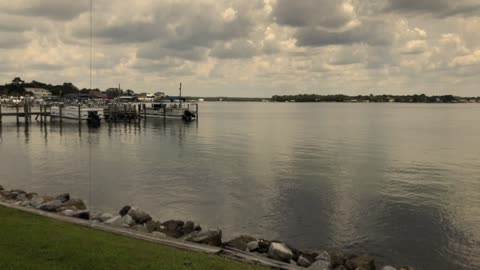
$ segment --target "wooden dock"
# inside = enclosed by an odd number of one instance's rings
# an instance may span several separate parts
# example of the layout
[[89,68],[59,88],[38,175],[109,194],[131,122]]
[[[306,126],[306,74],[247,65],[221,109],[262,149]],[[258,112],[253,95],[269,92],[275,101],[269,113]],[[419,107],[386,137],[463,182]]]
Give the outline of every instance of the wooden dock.
[[[42,123],[48,123],[47,118],[51,120],[53,118],[59,118],[61,124],[64,118],[62,113],[64,109],[64,105],[59,105],[59,110],[52,115],[52,105],[39,105],[37,111],[32,111],[33,107],[28,101],[23,104],[17,104],[6,112],[2,111],[3,106],[0,102],[0,126],[3,121],[3,117],[16,117],[16,123],[20,125],[21,119],[24,119],[24,123],[28,124],[32,122],[32,116],[34,116],[36,121],[40,121]],[[103,114],[105,121],[110,122],[125,121],[132,122],[138,122],[142,120],[146,121],[147,117],[147,111],[146,104],[138,103],[121,103],[117,104],[109,104],[107,108],[103,109]],[[78,122],[80,125],[83,119],[81,115],[82,105],[74,105],[78,107]],[[159,115],[164,117],[164,121],[167,117],[167,112],[165,106],[163,109],[163,114]],[[196,104],[196,110],[197,114],[195,119],[198,120],[198,104]],[[190,109],[190,104],[187,108]]]
[[48,106],[44,105],[40,105],[39,111],[33,111],[31,104],[27,102],[23,104],[18,104],[14,107],[16,111],[12,112],[2,112],[3,106],[0,102],[0,124],[4,123],[3,122],[3,117],[11,116],[16,117],[17,124],[19,124],[22,117],[25,123],[30,123],[32,120],[32,116],[35,116],[35,120],[39,120],[37,119],[40,118],[40,122],[47,122],[47,117],[50,117],[51,113]]

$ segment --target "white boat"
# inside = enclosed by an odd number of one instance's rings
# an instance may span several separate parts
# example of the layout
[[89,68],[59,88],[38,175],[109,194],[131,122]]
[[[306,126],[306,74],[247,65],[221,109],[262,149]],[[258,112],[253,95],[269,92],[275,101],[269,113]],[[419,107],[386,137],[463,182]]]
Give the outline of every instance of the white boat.
[[170,98],[146,104],[146,117],[155,118],[162,118],[181,119],[189,121],[197,118],[198,108],[198,104],[196,103],[186,102],[186,100],[182,98],[174,98],[170,97]]
[[100,119],[104,119],[104,109],[102,108],[92,108],[84,107],[86,108],[81,108],[74,106],[69,106],[63,107],[60,112],[60,108],[58,106],[53,106],[55,107],[51,107],[51,117],[59,117],[67,119],[71,119],[78,120],[79,118],[79,113],[80,115],[80,120],[87,120],[91,119],[94,115]]

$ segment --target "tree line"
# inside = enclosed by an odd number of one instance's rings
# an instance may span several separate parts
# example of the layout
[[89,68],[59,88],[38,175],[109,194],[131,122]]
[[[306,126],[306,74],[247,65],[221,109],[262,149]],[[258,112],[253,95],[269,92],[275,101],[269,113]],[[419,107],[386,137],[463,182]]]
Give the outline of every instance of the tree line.
[[48,84],[41,82],[33,80],[32,82],[26,82],[19,77],[15,77],[11,82],[4,85],[0,85],[0,96],[24,96],[30,94],[26,89],[31,88],[40,88],[45,89],[50,91],[53,96],[57,96],[61,97],[72,94],[83,94],[104,93],[107,98],[113,98],[121,96],[134,96],[135,94],[133,90],[129,89],[125,90],[117,88],[110,88],[103,91],[97,88],[93,89],[88,89],[86,88],[80,89],[70,82],[66,82],[60,85],[56,85]]
[[391,102],[414,103],[451,103],[469,101],[473,101],[480,102],[480,97],[463,97],[448,95],[428,96],[424,94],[404,95],[363,95],[351,96],[339,94],[337,95],[327,95],[305,94],[299,94],[297,95],[276,95],[272,96],[271,101],[276,102]]

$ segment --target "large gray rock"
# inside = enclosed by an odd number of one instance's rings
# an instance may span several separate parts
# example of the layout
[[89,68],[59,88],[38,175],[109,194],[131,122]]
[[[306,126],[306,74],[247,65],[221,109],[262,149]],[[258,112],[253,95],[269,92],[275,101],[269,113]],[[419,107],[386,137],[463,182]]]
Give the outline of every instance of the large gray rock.
[[6,192],[5,191],[4,196],[7,200],[15,200],[17,197],[19,193],[17,192]]
[[269,249],[271,242],[267,240],[261,239],[259,239],[258,242],[258,252],[261,253],[267,253]]
[[346,260],[346,256],[345,255],[342,251],[338,250],[332,250],[328,252],[328,253],[330,257],[330,261],[332,266],[332,268],[336,268],[337,266],[344,265]]
[[268,252],[268,256],[273,259],[289,263],[290,261],[293,257],[293,253],[285,244],[281,243],[272,242],[270,245]]
[[246,235],[241,235],[225,243],[224,242],[224,246],[237,249],[243,251],[245,251],[247,248],[247,244],[250,242],[257,241],[257,239],[253,237]]
[[129,211],[131,208],[131,206],[127,205],[125,206],[119,211],[119,215],[122,216],[123,216],[127,215]]
[[30,200],[35,196],[39,194],[33,192],[31,193],[26,194],[27,198]]
[[23,207],[29,207],[30,206],[30,202],[27,200],[25,201],[20,201],[20,204],[19,205]]
[[300,256],[298,260],[297,261],[297,265],[303,267],[308,267],[312,265],[312,262],[303,256]]
[[128,228],[134,225],[135,223],[135,221],[128,215],[124,215],[126,216],[116,216],[106,221],[105,220],[105,224],[119,227],[123,227]]
[[155,221],[151,220],[147,222],[146,221],[145,226],[146,228],[149,233],[151,233],[155,231],[159,231],[161,228],[161,223],[159,221]]
[[70,194],[68,193],[63,193],[65,194],[61,194],[55,197],[55,200],[61,201],[63,203],[67,202],[70,198]]
[[72,198],[67,201],[63,203],[62,207],[71,209],[82,210],[86,210],[87,208],[87,207],[84,201],[80,199],[79,199]]
[[134,221],[138,224],[143,224],[151,220],[152,220],[151,216],[145,212],[139,209],[135,208],[131,208],[128,212],[128,215],[131,216]]
[[76,212],[75,210],[67,209],[66,209],[62,211],[61,214],[67,216],[72,217]]
[[17,195],[16,200],[21,201],[28,201],[28,198],[26,194],[25,193],[21,193]]
[[294,247],[293,246],[286,243],[284,244],[288,247],[287,248],[291,250],[293,254],[292,260],[296,261],[294,262],[298,261],[298,260],[302,253],[300,250]]
[[134,225],[132,228],[132,229],[142,233],[148,233],[148,231],[145,225],[143,224],[136,224],[138,225]]
[[163,222],[161,227],[160,227],[159,231],[166,234],[167,236],[175,238],[178,238],[184,235],[183,230],[184,222],[180,220],[169,220],[164,222]]
[[0,190],[0,198],[6,198],[7,196],[10,192],[5,190]]
[[356,270],[354,269],[360,268],[366,270],[376,270],[375,261],[373,257],[368,255],[358,255],[360,256],[355,256],[352,258],[350,258],[346,261],[345,266],[349,269]]
[[14,189],[10,191],[13,192],[20,194],[21,193],[27,194],[25,193],[28,193],[23,190],[19,189]]
[[331,265],[330,262],[322,260],[320,260],[315,262],[307,269],[314,270],[329,270],[331,269]]
[[395,270],[397,269],[391,266],[385,266],[381,269],[384,270]]
[[259,247],[259,241],[257,240],[253,241],[252,241],[248,243],[247,244],[247,250],[251,252],[258,251]]
[[[331,261],[331,257],[329,253],[326,251],[319,251],[317,257],[316,255],[315,260],[318,260]],[[343,264],[344,260],[336,258],[337,262],[338,263],[336,264],[341,263]]]
[[38,208],[41,210],[49,212],[55,212],[62,206],[62,202],[58,200],[55,200],[48,202],[41,205]]
[[80,211],[75,211],[75,212],[72,217],[81,219],[88,220],[90,219],[90,215],[89,211],[83,210],[78,210]]
[[168,237],[167,236],[167,235],[163,233],[156,231],[155,230],[152,234],[153,237],[162,238]]
[[43,198],[43,197],[36,195],[35,196],[34,195],[30,201],[30,205],[35,208],[37,208],[45,202]]
[[222,245],[222,231],[219,229],[212,229],[204,232],[196,231],[195,231],[183,238],[184,240],[201,244],[204,244],[214,246],[218,246],[218,247]]
[[188,221],[183,225],[182,229],[182,233],[185,234],[187,234],[192,233],[195,229],[195,227],[194,222],[190,221]]
[[113,218],[114,216],[112,214],[108,213],[98,213],[100,214],[96,214],[92,219],[98,221],[102,223],[107,221],[108,220]]

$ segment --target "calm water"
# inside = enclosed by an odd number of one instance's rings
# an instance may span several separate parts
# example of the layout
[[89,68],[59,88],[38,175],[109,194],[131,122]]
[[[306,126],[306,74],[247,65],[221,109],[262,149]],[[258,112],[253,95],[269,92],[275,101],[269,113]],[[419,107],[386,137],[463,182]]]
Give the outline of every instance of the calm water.
[[[161,220],[173,218],[192,219],[207,227],[222,227],[227,238],[240,233],[285,240],[299,247],[308,249],[338,247],[355,252],[367,251],[376,256],[380,262],[395,264],[410,264],[420,269],[480,269],[480,105],[374,104],[318,104],[204,103],[200,105],[200,118],[198,123],[167,122],[151,120],[140,126],[118,124],[110,127],[106,124],[90,133],[85,125],[80,130],[75,123],[49,124],[45,129],[35,122],[27,131],[24,126],[17,127],[10,118],[2,127],[0,145],[0,184],[49,194],[65,192],[90,200],[96,210],[116,212],[124,204],[138,205]],[[92,192],[89,197],[89,182]]]

